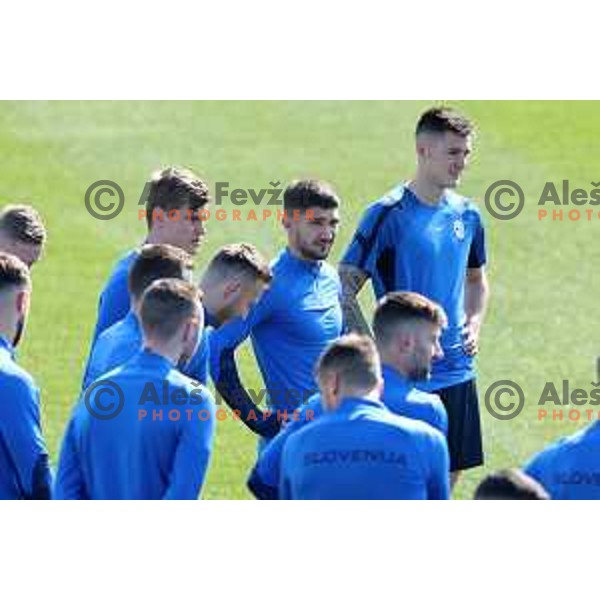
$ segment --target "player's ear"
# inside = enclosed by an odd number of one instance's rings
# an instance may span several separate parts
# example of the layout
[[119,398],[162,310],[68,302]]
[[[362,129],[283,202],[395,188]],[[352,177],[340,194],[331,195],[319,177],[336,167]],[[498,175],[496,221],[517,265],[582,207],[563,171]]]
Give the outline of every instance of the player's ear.
[[23,316],[27,314],[29,308],[30,300],[30,291],[27,289],[22,289],[17,292],[15,299],[15,307],[19,315]]
[[230,300],[231,296],[240,291],[242,285],[239,279],[234,279],[229,281],[225,284],[223,295],[225,300]]

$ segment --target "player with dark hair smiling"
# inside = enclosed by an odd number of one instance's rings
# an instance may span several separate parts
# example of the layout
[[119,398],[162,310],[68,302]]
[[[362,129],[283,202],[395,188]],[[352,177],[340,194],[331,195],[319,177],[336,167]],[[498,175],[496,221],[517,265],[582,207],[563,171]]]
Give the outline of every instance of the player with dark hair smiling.
[[367,280],[371,279],[377,299],[391,291],[404,290],[417,292],[440,304],[447,314],[448,323],[441,340],[444,356],[434,362],[431,380],[422,384],[423,389],[437,393],[445,404],[449,421],[448,440],[454,483],[460,471],[484,464],[474,358],[478,350],[479,335],[489,295],[485,266],[487,261],[484,231],[479,211],[473,202],[455,192],[471,152],[473,127],[469,120],[455,111],[444,107],[435,107],[424,112],[417,123],[415,139],[417,166],[414,180],[397,186],[386,196],[368,208],[340,264],[339,271],[344,291],[343,304],[346,325],[350,331],[369,332],[356,297]]
[[[280,428],[281,419],[304,402],[315,392],[314,365],[327,344],[338,337],[342,331],[341,290],[339,278],[335,269],[326,263],[338,231],[340,199],[328,185],[314,180],[302,180],[291,183],[284,192],[284,215],[283,223],[287,236],[287,246],[272,264],[273,279],[270,286],[245,319],[237,319],[215,331],[210,338],[211,374],[218,391],[232,409],[236,410],[249,428],[265,438],[273,437]],[[253,347],[268,395],[268,408],[272,413],[270,417],[261,411],[242,386],[235,361],[235,350],[250,335]]]

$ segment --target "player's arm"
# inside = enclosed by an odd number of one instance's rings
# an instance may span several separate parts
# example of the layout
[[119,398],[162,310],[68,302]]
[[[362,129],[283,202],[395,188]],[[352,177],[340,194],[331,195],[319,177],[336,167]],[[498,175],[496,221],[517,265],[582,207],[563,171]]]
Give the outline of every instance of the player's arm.
[[342,307],[346,332],[355,332],[372,336],[371,331],[363,314],[358,299],[358,295],[369,277],[368,273],[353,265],[341,263],[338,268],[340,278],[342,287]]
[[[182,431],[179,439],[167,490],[162,499],[169,500],[184,499],[193,500],[198,499],[201,492],[212,453],[216,421],[214,400],[207,390],[203,390],[203,401],[198,405],[190,405],[186,408],[194,408],[194,413],[199,412],[189,421],[182,421]],[[202,414],[203,418],[198,417]]]
[[468,260],[465,285],[465,313],[466,317],[465,330],[465,351],[470,355],[477,354],[480,331],[488,304],[489,294],[489,284],[485,267],[487,258],[486,253],[485,235],[482,223],[478,222],[471,245]]
[[298,419],[289,420],[279,432],[267,445],[259,455],[257,461],[248,478],[247,487],[257,499],[262,500],[279,499],[279,485],[283,448],[290,435],[313,421],[321,412],[319,398],[313,397],[301,408]]
[[429,450],[425,455],[429,463],[429,475],[427,483],[427,499],[432,500],[446,500],[450,498],[450,471],[449,454],[446,439],[439,431],[435,430],[429,436]]
[[52,478],[48,454],[41,430],[38,391],[25,381],[16,380],[4,389],[0,390],[0,395],[5,401],[1,417],[3,421],[3,438],[15,469],[22,499],[51,499]]
[[211,375],[218,393],[232,410],[245,424],[253,432],[266,438],[273,438],[280,429],[280,424],[276,414],[268,416],[257,406],[245,389],[240,378],[235,356],[237,348],[248,337],[253,326],[267,317],[270,309],[269,289],[262,297],[246,319],[237,318],[210,333],[209,340],[209,355]]
[[53,495],[54,499],[61,500],[85,500],[90,498],[86,488],[80,461],[78,446],[78,426],[74,415],[69,424],[63,441],[54,486]]

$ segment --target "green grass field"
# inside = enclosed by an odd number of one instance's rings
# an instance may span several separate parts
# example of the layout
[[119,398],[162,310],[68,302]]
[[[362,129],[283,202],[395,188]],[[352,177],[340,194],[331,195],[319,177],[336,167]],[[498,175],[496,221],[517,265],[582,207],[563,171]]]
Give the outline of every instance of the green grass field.
[[[193,168],[211,182],[230,181],[230,188],[265,188],[273,181],[312,175],[334,183],[343,200],[342,228],[331,259],[336,262],[346,245],[365,206],[397,182],[412,175],[414,160],[412,132],[416,118],[430,102],[1,102],[0,107],[0,203],[31,202],[43,213],[50,233],[45,259],[35,267],[33,306],[19,361],[35,376],[42,390],[44,428],[54,463],[68,416],[76,397],[95,317],[98,294],[117,257],[143,239],[145,224],[137,219],[137,201],[148,174],[159,165],[180,164]],[[578,423],[537,421],[537,401],[545,382],[566,379],[588,390],[595,377],[595,359],[599,350],[593,325],[600,285],[596,276],[599,222],[537,222],[537,202],[545,181],[566,179],[589,191],[592,181],[600,181],[600,121],[597,102],[463,102],[455,103],[477,122],[479,131],[473,158],[460,191],[480,199],[491,182],[501,179],[517,180],[527,194],[525,209],[514,221],[494,221],[481,205],[488,231],[489,268],[492,297],[482,339],[479,366],[481,395],[494,380],[513,379],[525,389],[526,408],[514,421],[496,421],[482,407],[487,467],[470,471],[457,488],[456,497],[467,498],[485,471],[519,464],[549,441],[582,425]],[[211,470],[204,491],[204,498],[249,498],[244,481],[255,456],[255,437],[240,424],[230,420],[220,423]],[[266,222],[208,221],[208,237],[197,261],[198,268],[221,244],[243,240],[253,242],[273,257],[284,242],[282,231],[273,219]],[[100,179],[114,180],[122,186],[127,200],[123,212],[112,221],[95,221],[86,210],[83,199],[89,184]],[[261,386],[251,353],[245,348],[242,369],[247,385]],[[366,311],[373,305],[370,288],[362,296]]]

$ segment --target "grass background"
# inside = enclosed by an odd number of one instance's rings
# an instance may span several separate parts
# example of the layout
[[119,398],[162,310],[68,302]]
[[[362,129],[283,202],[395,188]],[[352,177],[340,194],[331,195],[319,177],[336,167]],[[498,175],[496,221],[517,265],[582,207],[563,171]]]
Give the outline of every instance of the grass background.
[[[193,168],[210,182],[230,181],[230,188],[265,188],[271,181],[313,176],[332,182],[343,199],[342,227],[331,260],[338,261],[365,206],[414,171],[412,130],[417,117],[429,102],[0,102],[0,203],[31,202],[43,213],[50,235],[44,260],[35,267],[32,312],[19,360],[35,376],[42,391],[44,431],[55,463],[70,408],[75,400],[95,318],[98,294],[116,259],[144,237],[144,223],[137,219],[137,201],[149,172],[161,165],[180,164]],[[537,221],[537,202],[545,181],[570,180],[572,188],[592,189],[591,181],[600,181],[600,122],[597,102],[456,102],[479,125],[474,155],[460,191],[480,199],[489,185],[500,178],[517,181],[526,192],[526,207],[517,219],[497,222],[482,209],[486,220],[492,300],[482,339],[479,363],[481,397],[492,381],[509,378],[521,384],[526,394],[525,410],[514,421],[496,421],[482,409],[487,466],[470,471],[458,485],[456,497],[467,498],[485,471],[519,464],[550,440],[576,429],[581,423],[537,421],[537,403],[545,382],[569,378],[573,385],[588,389],[595,378],[595,358],[599,354],[593,322],[600,285],[597,281],[599,222]],[[241,425],[229,419],[219,424],[214,458],[204,493],[205,498],[247,498],[244,480],[255,457],[255,437]],[[208,237],[197,261],[198,269],[219,245],[244,240],[254,243],[272,257],[284,243],[283,232],[274,220],[254,222],[212,221],[208,221]],[[116,180],[124,190],[127,204],[120,215],[112,221],[97,221],[87,213],[82,199],[90,183],[102,179]],[[250,351],[243,350],[242,371],[249,387],[261,385]],[[373,305],[370,288],[360,298],[368,312]]]

